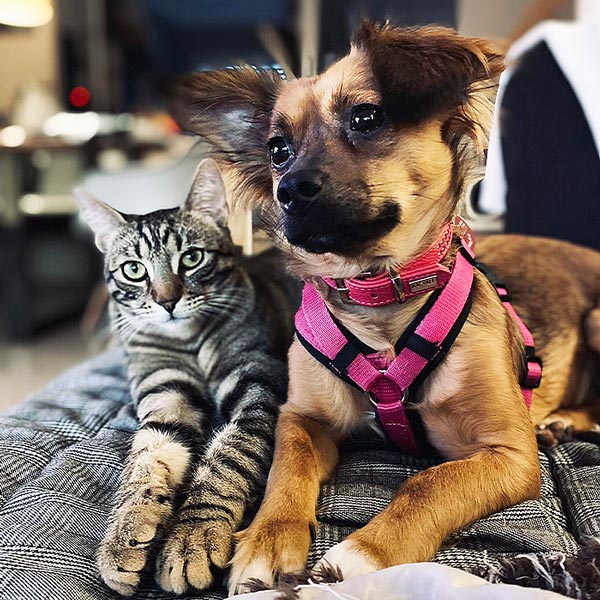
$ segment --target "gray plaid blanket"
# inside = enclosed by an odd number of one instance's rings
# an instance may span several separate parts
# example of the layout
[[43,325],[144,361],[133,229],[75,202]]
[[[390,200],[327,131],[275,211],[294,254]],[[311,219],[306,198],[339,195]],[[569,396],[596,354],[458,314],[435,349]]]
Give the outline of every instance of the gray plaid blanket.
[[[100,582],[93,558],[105,526],[135,423],[120,353],[108,353],[74,369],[10,413],[0,417],[0,600],[114,600],[119,597]],[[542,499],[525,502],[475,523],[455,535],[436,556],[436,561],[483,575],[494,581],[506,581],[552,589],[577,598],[600,598],[600,443],[600,434],[592,433],[540,455],[543,470]],[[318,506],[319,529],[309,557],[313,564],[325,551],[356,528],[362,526],[387,505],[401,482],[416,472],[433,465],[436,461],[403,456],[376,437],[367,437],[347,443],[334,479],[323,487]],[[157,589],[149,576],[135,599],[160,600],[171,597]],[[190,596],[186,600],[216,600],[226,596],[221,588]]]

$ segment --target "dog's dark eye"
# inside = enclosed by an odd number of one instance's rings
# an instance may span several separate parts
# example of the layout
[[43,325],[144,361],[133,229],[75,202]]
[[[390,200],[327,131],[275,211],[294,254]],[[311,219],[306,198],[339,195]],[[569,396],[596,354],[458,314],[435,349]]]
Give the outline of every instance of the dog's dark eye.
[[369,133],[381,127],[384,121],[384,115],[382,109],[376,105],[368,104],[362,104],[355,107],[352,112],[350,120],[350,130],[362,133]]
[[292,153],[288,141],[283,137],[275,137],[268,141],[268,144],[272,166],[281,167],[288,161]]

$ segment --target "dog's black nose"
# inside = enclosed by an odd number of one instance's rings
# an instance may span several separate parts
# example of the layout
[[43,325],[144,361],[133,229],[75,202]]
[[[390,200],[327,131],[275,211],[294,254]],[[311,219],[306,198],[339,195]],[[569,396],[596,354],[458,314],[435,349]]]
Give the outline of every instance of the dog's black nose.
[[323,186],[323,176],[321,172],[317,170],[302,170],[286,174],[279,183],[277,190],[277,197],[282,206],[283,210],[288,213],[299,210],[309,202],[316,198],[321,191]]

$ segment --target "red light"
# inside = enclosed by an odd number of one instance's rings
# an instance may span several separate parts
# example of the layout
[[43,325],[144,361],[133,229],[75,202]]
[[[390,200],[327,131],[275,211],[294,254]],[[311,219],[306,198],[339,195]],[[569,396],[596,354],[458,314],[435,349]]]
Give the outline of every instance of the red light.
[[78,86],[73,88],[69,94],[69,99],[72,105],[77,108],[81,108],[85,106],[89,103],[90,99],[90,92],[86,87]]

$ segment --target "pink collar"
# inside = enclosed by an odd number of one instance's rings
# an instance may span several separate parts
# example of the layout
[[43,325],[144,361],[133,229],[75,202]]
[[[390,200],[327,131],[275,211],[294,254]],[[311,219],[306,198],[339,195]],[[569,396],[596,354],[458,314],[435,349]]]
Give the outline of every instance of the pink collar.
[[344,303],[361,305],[371,307],[382,306],[394,303],[402,303],[411,298],[444,286],[449,280],[452,269],[442,264],[450,249],[455,231],[461,238],[462,236],[469,245],[472,239],[472,233],[463,219],[456,216],[453,221],[445,224],[440,235],[435,243],[424,253],[409,264],[401,268],[391,269],[389,273],[382,273],[372,276],[368,275],[347,279],[335,279],[327,277],[321,278],[325,283],[338,291]]

